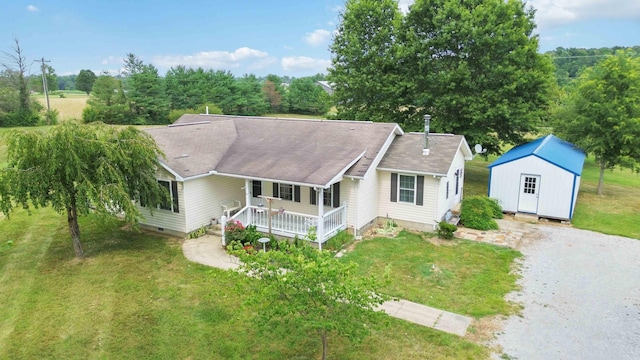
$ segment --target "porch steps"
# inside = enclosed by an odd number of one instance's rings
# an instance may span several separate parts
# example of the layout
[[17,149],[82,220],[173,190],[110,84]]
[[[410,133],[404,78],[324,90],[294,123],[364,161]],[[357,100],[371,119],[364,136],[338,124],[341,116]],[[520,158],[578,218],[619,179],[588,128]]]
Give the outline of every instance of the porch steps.
[[207,234],[221,237],[222,235],[222,226],[219,224],[214,224],[207,229]]

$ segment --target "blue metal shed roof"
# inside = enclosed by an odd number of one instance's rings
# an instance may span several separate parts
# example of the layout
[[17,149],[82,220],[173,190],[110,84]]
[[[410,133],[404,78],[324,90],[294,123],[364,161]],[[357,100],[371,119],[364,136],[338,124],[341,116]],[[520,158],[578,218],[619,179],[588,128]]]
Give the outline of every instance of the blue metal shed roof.
[[536,156],[551,163],[576,175],[580,176],[582,171],[585,157],[585,153],[575,145],[550,134],[544,137],[539,138],[531,142],[514,147],[488,166],[490,168],[532,155]]

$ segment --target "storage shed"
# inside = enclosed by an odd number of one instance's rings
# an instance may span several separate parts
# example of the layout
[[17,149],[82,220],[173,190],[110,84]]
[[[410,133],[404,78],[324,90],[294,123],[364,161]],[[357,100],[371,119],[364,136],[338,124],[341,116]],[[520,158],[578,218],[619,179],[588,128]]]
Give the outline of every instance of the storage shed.
[[576,146],[553,135],[547,135],[531,142],[514,147],[488,166],[490,172],[488,196],[497,199],[505,212],[536,214],[541,217],[568,220],[572,218],[578,194],[585,153]]

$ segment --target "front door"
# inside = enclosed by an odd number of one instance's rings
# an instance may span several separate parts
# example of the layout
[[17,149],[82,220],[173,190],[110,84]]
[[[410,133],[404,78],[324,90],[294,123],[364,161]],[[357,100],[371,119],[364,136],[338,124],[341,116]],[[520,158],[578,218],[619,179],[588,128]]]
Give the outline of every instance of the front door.
[[518,212],[533,213],[537,213],[538,203],[538,198],[540,187],[540,175],[531,175],[521,174],[520,189],[518,207]]

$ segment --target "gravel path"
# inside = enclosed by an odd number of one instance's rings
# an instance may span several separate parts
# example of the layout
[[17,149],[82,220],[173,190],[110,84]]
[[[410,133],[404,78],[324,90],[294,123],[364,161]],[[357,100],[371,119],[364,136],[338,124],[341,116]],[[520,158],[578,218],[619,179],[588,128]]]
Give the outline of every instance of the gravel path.
[[605,235],[564,226],[537,225],[531,241],[526,242],[519,248],[525,256],[521,272],[521,291],[509,295],[510,299],[522,304],[524,308],[520,316],[512,316],[503,322],[503,326],[494,343],[502,348],[502,353],[493,355],[495,359],[518,359],[522,360],[551,359],[640,359],[640,240]]

